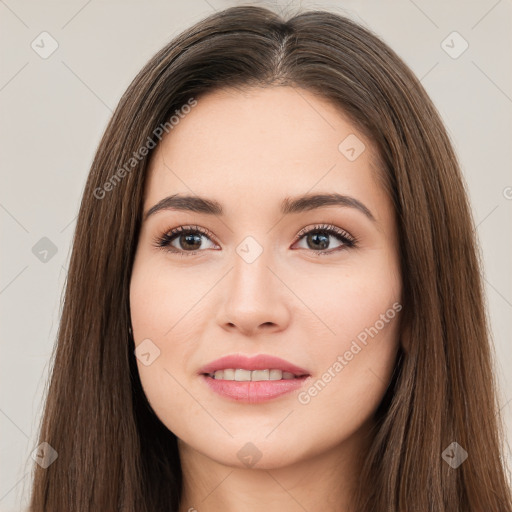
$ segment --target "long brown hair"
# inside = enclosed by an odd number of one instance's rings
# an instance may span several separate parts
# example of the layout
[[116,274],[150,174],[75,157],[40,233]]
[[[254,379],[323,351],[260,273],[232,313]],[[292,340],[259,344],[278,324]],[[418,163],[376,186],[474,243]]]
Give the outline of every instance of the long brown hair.
[[[473,222],[457,160],[438,113],[417,78],[388,46],[366,29],[338,14],[320,11],[302,12],[287,20],[262,7],[244,6],[230,8],[209,17],[177,36],[145,65],[122,97],[97,150],[84,191],[77,222],[51,378],[41,425],[40,442],[46,442],[58,452],[58,459],[45,470],[35,463],[30,510],[34,512],[127,511],[179,510],[182,477],[176,438],[158,419],[147,402],[140,383],[130,334],[129,283],[141,219],[143,192],[151,149],[142,159],[129,160],[152,139],[156,145],[155,129],[167,123],[173,114],[192,99],[200,102],[203,94],[222,87],[278,86],[285,85],[310,90],[338,105],[360,129],[374,141],[379,154],[384,182],[395,207],[399,233],[404,305],[401,336],[401,349],[392,381],[377,413],[377,428],[361,474],[359,491],[355,499],[358,511],[501,512],[512,510],[510,491],[502,458],[501,429]],[[442,452],[456,441],[469,455],[457,469],[443,460]]]

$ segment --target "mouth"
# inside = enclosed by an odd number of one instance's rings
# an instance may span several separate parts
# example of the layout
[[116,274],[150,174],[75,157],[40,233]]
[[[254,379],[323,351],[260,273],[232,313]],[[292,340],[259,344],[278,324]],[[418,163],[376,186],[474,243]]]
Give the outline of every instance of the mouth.
[[260,355],[253,357],[249,357],[238,355],[234,355],[221,358],[201,368],[199,374],[211,390],[222,397],[239,402],[250,403],[257,403],[273,399],[298,389],[303,386],[305,381],[311,376],[308,371],[280,358],[268,355]]
[[273,381],[298,379],[309,376],[306,374],[296,374],[278,369],[251,370],[239,368],[227,368],[225,369],[209,373],[202,374],[216,380],[244,382],[250,381],[254,382],[265,381]]

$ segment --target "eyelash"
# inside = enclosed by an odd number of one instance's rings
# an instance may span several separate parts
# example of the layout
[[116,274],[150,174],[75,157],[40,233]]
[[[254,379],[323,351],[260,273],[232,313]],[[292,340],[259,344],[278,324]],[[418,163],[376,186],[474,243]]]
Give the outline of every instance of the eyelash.
[[[180,226],[166,232],[162,235],[158,236],[153,239],[153,245],[159,249],[175,254],[179,254],[182,256],[192,256],[203,251],[183,251],[170,246],[171,242],[180,234],[193,234],[198,233],[211,239],[216,237],[208,230],[202,227],[197,226]],[[297,235],[293,243],[295,244],[308,234],[312,232],[319,232],[333,236],[344,244],[340,247],[323,251],[318,251],[310,250],[316,255],[320,255],[329,254],[343,250],[349,249],[357,246],[358,240],[345,231],[335,226],[326,224],[321,224],[311,227],[303,228]]]

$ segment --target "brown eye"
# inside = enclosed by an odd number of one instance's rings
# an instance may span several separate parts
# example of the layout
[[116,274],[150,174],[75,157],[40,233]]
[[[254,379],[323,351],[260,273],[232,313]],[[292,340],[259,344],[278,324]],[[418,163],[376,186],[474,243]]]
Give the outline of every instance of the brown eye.
[[314,249],[319,249],[324,250],[329,248],[329,243],[330,243],[329,239],[330,235],[326,233],[311,232],[306,235],[306,242],[309,248]]
[[170,230],[154,241],[156,246],[172,253],[178,253],[184,255],[192,255],[203,249],[215,248],[215,244],[211,241],[209,232],[198,227],[188,227],[180,226],[180,227]]
[[[346,232],[334,226],[327,225],[324,225],[302,230],[298,235],[298,242],[305,242],[305,246],[298,247],[304,249],[309,249],[319,254],[326,254],[355,246],[356,240]],[[334,246],[332,241],[333,237],[335,239]]]
[[181,248],[186,249],[196,250],[200,248],[202,240],[202,235],[197,234],[193,233],[186,234],[179,234],[176,239],[181,247]]

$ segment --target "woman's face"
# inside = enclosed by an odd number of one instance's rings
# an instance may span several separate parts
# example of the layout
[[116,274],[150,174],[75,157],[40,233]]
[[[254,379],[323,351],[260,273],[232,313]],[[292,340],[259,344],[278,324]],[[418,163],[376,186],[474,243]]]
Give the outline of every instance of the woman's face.
[[[396,227],[392,205],[376,177],[376,156],[370,142],[331,103],[305,90],[285,86],[237,91],[220,90],[202,97],[181,117],[153,154],[146,185],[143,221],[137,248],[130,288],[131,315],[139,373],[146,396],[157,416],[180,440],[180,446],[229,466],[273,468],[297,462],[345,446],[367,429],[389,383],[397,354],[401,283]],[[252,358],[219,361],[227,356]],[[269,360],[268,355],[284,361]]]

